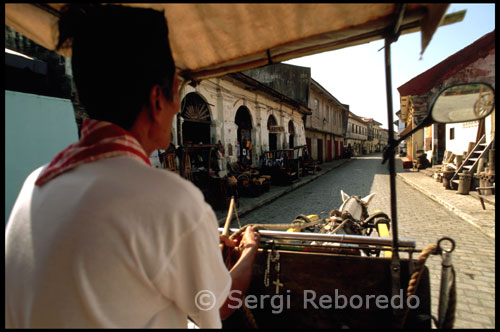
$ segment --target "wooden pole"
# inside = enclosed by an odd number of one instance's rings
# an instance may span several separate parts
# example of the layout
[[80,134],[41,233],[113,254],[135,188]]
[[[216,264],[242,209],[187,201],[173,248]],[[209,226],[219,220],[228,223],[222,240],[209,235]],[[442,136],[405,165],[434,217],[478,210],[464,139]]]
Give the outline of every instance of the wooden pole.
[[[230,202],[230,204],[224,227],[222,234],[222,235],[227,236],[229,229],[233,212],[234,206],[234,200],[235,202],[234,196],[232,196]],[[220,242],[220,246],[221,250],[224,248],[224,244]]]
[[230,202],[230,204],[228,212],[225,223],[224,229],[222,234],[225,235],[227,235],[229,228],[233,212],[235,199],[234,200],[234,196],[232,196]]

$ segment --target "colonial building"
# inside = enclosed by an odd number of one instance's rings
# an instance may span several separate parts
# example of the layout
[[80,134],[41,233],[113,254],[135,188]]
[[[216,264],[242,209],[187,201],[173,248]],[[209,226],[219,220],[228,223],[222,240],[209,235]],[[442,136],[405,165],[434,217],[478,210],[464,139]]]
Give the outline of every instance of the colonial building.
[[[381,128],[379,132],[379,141],[380,151],[382,151],[384,147],[388,144],[389,138],[389,130],[387,129]],[[396,138],[396,134],[394,134],[394,138]]]
[[312,115],[307,117],[305,126],[307,146],[312,158],[321,162],[325,161],[328,162],[342,157],[345,143],[343,138],[346,136],[349,107],[341,103],[315,80],[311,79],[309,99],[309,107],[312,111]]
[[314,159],[321,162],[326,161],[331,161],[342,157],[344,145],[344,138],[346,134],[348,113],[349,107],[341,103],[329,92],[311,77],[310,68],[279,63],[262,67],[244,72],[244,73],[269,86],[303,105],[307,105],[312,113],[304,117],[306,137],[306,143],[309,155]]
[[362,118],[365,122],[367,124],[368,132],[366,144],[365,143],[367,153],[380,152],[382,148],[380,142],[380,133],[381,127],[380,129],[381,124],[373,119],[374,118],[368,118],[362,117]]
[[226,169],[226,165],[238,161],[251,165],[257,166],[264,152],[271,150],[278,150],[301,145],[305,145],[305,133],[303,121],[303,117],[311,113],[307,107],[296,101],[242,73],[233,73],[222,77],[204,80],[197,86],[186,85],[182,92],[181,111],[178,115],[173,129],[175,145],[203,144],[220,144],[223,148],[223,161],[221,167],[222,174]]
[[[424,117],[433,98],[441,89],[457,83],[468,82],[485,82],[495,86],[495,31],[492,31],[465,48],[449,57],[428,70],[398,88],[401,96],[401,112],[399,116],[402,122],[406,122],[406,129],[400,133],[400,137],[408,132],[417,125],[420,120]],[[435,164],[441,164],[445,150],[450,151],[458,155],[468,151],[468,147],[471,142],[476,143],[483,137],[488,144],[494,140],[495,132],[495,110],[484,120],[465,123],[447,124],[436,124],[420,130],[408,138],[408,157],[415,159],[417,149],[427,153],[427,158]]]
[[347,130],[345,141],[346,146],[351,148],[354,155],[359,155],[367,153],[366,148],[366,142],[368,138],[368,127],[365,121],[360,117],[349,111],[348,117]]
[[[402,122],[406,123],[406,128],[398,135],[402,136],[417,126],[419,122],[423,120],[427,114],[428,110],[427,109],[428,103],[427,101],[415,96],[401,96],[400,101],[401,109],[399,115]],[[407,155],[411,160],[416,159],[417,151],[424,151],[424,128],[415,133],[406,140],[406,151]],[[440,153],[444,154],[444,150]]]

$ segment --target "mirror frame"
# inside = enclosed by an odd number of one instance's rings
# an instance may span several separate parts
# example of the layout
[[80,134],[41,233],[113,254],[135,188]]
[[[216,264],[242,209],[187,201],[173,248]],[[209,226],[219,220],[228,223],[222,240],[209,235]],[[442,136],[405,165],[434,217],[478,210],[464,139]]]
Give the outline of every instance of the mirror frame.
[[[404,140],[415,133],[416,131],[433,124],[438,123],[433,120],[432,115],[432,111],[437,100],[442,93],[446,90],[452,87],[462,85],[476,84],[480,84],[488,86],[493,92],[495,95],[495,89],[491,84],[484,82],[463,82],[459,83],[452,84],[443,88],[433,97],[426,116],[418,125],[409,132],[396,140],[394,140],[388,144],[383,155],[383,160],[382,165],[389,157],[390,153],[394,153],[395,148]],[[491,111],[487,115],[472,121],[480,120],[485,118],[491,114],[495,108],[495,102],[494,100]]]
[[495,90],[489,83],[481,82],[472,82],[468,83],[460,83],[451,85],[441,90],[434,98],[431,103],[427,116],[432,116],[435,105],[440,96],[447,90],[456,86],[480,85],[485,86],[490,89],[493,93],[493,102],[490,109],[486,115],[473,119],[465,121],[460,120],[458,121],[438,121],[432,120],[433,123],[447,124],[456,123],[461,123],[471,121],[478,121],[483,119],[490,115],[493,111],[495,107],[495,100],[494,96]]
[[[423,128],[438,122],[434,121],[432,117],[432,111],[434,107],[436,102],[443,92],[448,89],[452,87],[463,85],[481,84],[489,87],[495,94],[495,89],[491,84],[483,82],[467,82],[465,83],[458,83],[447,86],[439,91],[433,98],[428,110],[426,117],[413,129],[409,132],[403,136],[396,140],[395,146],[399,145],[402,141],[412,135],[417,131]],[[480,118],[470,121],[475,121],[483,119],[490,115],[493,111],[495,107],[495,101],[493,101],[492,109],[488,114]],[[455,122],[448,122],[451,123],[457,123]]]

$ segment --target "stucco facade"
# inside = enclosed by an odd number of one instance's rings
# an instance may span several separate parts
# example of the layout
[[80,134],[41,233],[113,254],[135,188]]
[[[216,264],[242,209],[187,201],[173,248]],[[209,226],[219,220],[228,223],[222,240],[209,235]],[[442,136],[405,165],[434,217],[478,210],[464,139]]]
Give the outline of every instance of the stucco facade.
[[360,155],[367,152],[368,126],[364,120],[358,116],[351,112],[349,112],[346,137],[346,146],[351,146],[354,155]]
[[305,126],[307,146],[313,159],[327,162],[332,160],[341,158],[343,155],[343,149],[345,145],[345,137],[347,129],[348,115],[348,106],[341,103],[317,82],[311,79],[309,98],[309,107],[313,113],[307,117]]
[[[187,100],[196,100],[190,114],[183,111],[177,115],[177,121],[174,122],[173,135],[175,145],[184,145],[187,138],[198,138],[202,141],[192,141],[192,143],[214,144],[221,143],[224,147],[224,160],[221,171],[226,171],[226,164],[238,161],[238,157],[248,153],[250,164],[256,167],[263,153],[269,150],[277,150],[306,144],[304,126],[302,117],[310,112],[306,107],[240,73],[204,80],[195,87],[186,84],[181,93],[182,99],[181,108],[186,108]],[[241,144],[244,138],[251,142],[251,149],[247,149],[243,152]],[[199,134],[206,131],[206,135]]]
[[382,124],[376,121],[372,118],[368,118],[362,117],[363,121],[367,124],[368,130],[366,146],[367,153],[379,152],[383,149],[382,148],[380,144],[380,129],[381,131],[380,125]]

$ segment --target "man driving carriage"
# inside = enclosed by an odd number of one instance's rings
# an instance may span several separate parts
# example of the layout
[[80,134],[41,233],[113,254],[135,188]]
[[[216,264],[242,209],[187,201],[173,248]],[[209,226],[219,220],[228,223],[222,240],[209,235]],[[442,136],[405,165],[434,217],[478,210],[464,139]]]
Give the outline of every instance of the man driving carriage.
[[[227,246],[240,245],[240,259],[229,272],[224,264],[219,246],[218,224],[214,213],[196,187],[173,172],[152,168],[147,157],[156,149],[167,149],[170,143],[173,118],[179,110],[179,84],[168,40],[168,28],[164,14],[155,10],[111,5],[70,5],[59,20],[59,46],[72,39],[72,68],[79,96],[90,118],[84,121],[80,140],[59,153],[50,164],[41,167],[28,176],[16,202],[7,225],[5,241],[6,297],[6,327],[85,328],[124,327],[187,327],[188,316],[201,327],[221,327],[221,320],[231,314],[227,299],[230,289],[245,291],[250,281],[252,264],[259,242],[259,235],[249,229],[237,243],[225,239]],[[211,308],[200,307],[198,294],[212,294]]]

